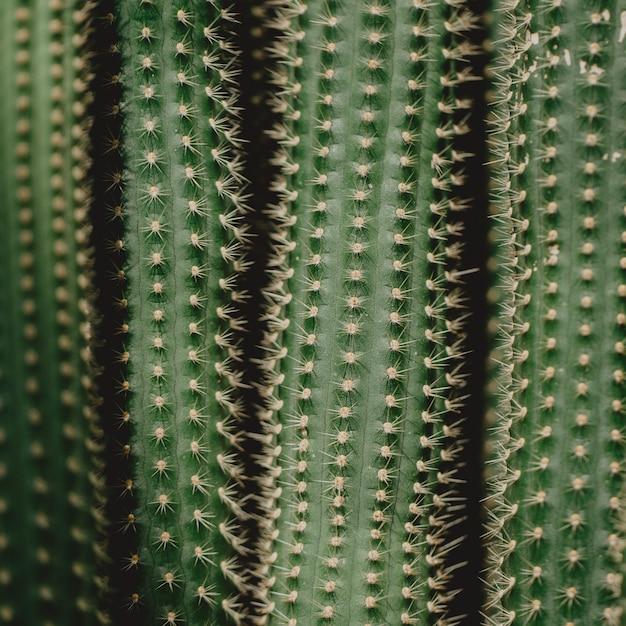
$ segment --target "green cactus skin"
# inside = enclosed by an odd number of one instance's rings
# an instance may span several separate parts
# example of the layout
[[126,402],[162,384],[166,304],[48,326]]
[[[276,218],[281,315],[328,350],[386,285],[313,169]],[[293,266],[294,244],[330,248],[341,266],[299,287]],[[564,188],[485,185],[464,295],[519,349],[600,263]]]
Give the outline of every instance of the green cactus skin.
[[238,275],[248,268],[243,251],[248,244],[246,230],[240,223],[245,201],[237,117],[238,50],[234,47],[230,31],[238,17],[225,2],[119,2],[117,14],[122,64],[120,78],[123,84],[123,194],[126,297],[128,315],[125,358],[127,369],[118,391],[127,397],[131,432],[130,451],[134,467],[133,488],[137,508],[127,516],[122,531],[138,531],[140,544],[137,556],[127,556],[138,569],[143,583],[127,599],[127,609],[144,623],[192,624],[242,622],[246,610],[240,598],[248,592],[248,574],[239,560],[247,555],[245,495],[242,488],[243,472],[237,455],[245,434],[237,428],[244,415],[238,392],[240,351],[236,341],[244,326],[235,313],[245,295],[237,290]]
[[283,146],[273,160],[283,171],[273,185],[282,200],[269,214],[284,227],[276,237],[275,325],[266,342],[268,351],[266,387],[274,394],[266,401],[267,453],[279,478],[264,485],[269,522],[264,530],[265,547],[274,539],[269,582],[274,587],[267,608],[272,624],[456,624],[462,619],[450,610],[456,592],[452,574],[463,566],[463,535],[455,535],[455,526],[463,520],[465,504],[457,492],[464,403],[464,297],[460,214],[467,206],[456,193],[464,183],[463,166],[469,155],[455,151],[457,137],[467,132],[462,112],[473,103],[456,99],[456,86],[474,79],[467,57],[477,52],[467,37],[477,20],[463,2],[289,2],[276,7],[271,26],[284,34],[270,52],[282,63],[273,80],[278,89],[273,108],[284,116],[270,134]]
[[91,2],[66,0],[22,2],[8,0],[0,5],[1,100],[0,151],[0,228],[3,234],[0,255],[4,274],[1,282],[0,415],[0,622],[11,624],[94,624],[107,618],[97,611],[98,589],[103,590],[101,542],[104,523],[100,433],[97,418],[92,355],[93,290],[88,214],[91,198],[89,185],[90,63]]
[[516,624],[618,625],[623,623],[623,555],[626,542],[624,519],[624,323],[626,218],[624,178],[624,114],[626,7],[625,2],[543,1],[503,2],[494,14],[494,92],[492,114],[493,216],[497,237],[496,274],[499,292],[495,333],[500,343],[494,357],[500,364],[496,378],[499,401],[491,416],[490,463],[487,476],[486,541],[488,599],[484,610],[486,624]]

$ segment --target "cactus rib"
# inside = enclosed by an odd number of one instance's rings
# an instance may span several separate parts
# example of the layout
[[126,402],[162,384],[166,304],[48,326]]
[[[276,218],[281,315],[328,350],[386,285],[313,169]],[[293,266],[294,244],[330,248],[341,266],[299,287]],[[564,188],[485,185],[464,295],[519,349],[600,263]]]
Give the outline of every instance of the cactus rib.
[[615,182],[623,168],[619,155],[624,133],[617,130],[616,105],[607,95],[623,74],[623,58],[618,45],[618,3],[585,3],[527,2],[505,8],[497,19],[501,49],[494,66],[496,89],[493,111],[494,217],[498,224],[498,274],[501,299],[499,306],[499,401],[492,429],[492,467],[488,479],[490,498],[487,513],[488,588],[487,621],[494,624],[621,623],[621,565],[624,545],[622,467],[622,386],[623,296],[622,292],[623,214],[614,207],[624,202],[624,192]]
[[5,203],[2,212],[3,250],[7,279],[3,284],[2,312],[3,326],[2,350],[3,442],[3,469],[0,490],[3,506],[1,538],[2,562],[0,613],[3,622],[38,623],[45,617],[52,623],[96,623],[107,618],[98,609],[98,595],[107,584],[102,572],[104,556],[100,545],[104,531],[101,433],[97,417],[92,325],[95,320],[89,214],[91,201],[89,132],[91,125],[91,2],[55,0],[51,2],[7,2],[2,5],[2,110],[4,120],[0,150],[0,192]]

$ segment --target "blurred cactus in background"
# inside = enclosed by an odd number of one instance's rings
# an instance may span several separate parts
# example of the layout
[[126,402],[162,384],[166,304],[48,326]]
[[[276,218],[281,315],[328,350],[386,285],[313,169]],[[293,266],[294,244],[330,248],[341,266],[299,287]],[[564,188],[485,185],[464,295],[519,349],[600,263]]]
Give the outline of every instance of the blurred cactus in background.
[[311,625],[622,624],[625,531],[624,468],[625,183],[626,3],[621,0],[275,0],[7,0],[1,4],[0,253],[5,271],[0,283],[0,624]]
[[95,291],[90,233],[91,180],[90,175],[91,152],[89,143],[92,72],[90,38],[92,30],[91,3],[54,1],[26,3],[10,0],[0,5],[0,78],[2,122],[0,129],[0,220],[3,240],[0,249],[4,271],[0,286],[0,621],[18,624],[97,623],[100,590],[106,586],[103,554],[105,498],[101,431],[97,411],[98,398],[94,385],[93,332]]

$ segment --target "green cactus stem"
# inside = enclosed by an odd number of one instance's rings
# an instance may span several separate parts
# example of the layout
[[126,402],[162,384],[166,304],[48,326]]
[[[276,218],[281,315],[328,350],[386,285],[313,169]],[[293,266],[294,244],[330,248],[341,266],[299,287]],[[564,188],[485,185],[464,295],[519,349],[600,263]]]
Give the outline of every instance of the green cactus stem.
[[90,82],[92,78],[90,63],[91,2],[66,0],[22,2],[8,0],[0,5],[0,83],[1,97],[0,154],[0,257],[4,273],[0,288],[0,622],[14,624],[94,624],[106,617],[98,612],[98,592],[106,586],[100,571],[104,505],[100,450],[92,358],[93,287],[88,215],[91,198],[89,179]]
[[504,2],[494,14],[493,104],[491,113],[493,178],[492,210],[497,243],[494,262],[499,300],[494,325],[499,344],[493,358],[499,363],[495,385],[499,400],[490,417],[490,459],[487,476],[486,537],[488,597],[484,611],[486,624],[593,624],[616,625],[623,621],[624,484],[624,331],[625,263],[624,113],[626,6],[623,2],[543,1]]
[[246,207],[238,125],[238,54],[231,31],[239,17],[226,2],[118,2],[117,21],[120,38],[123,123],[122,146],[124,158],[122,193],[125,300],[127,314],[124,351],[125,371],[117,392],[126,398],[131,435],[129,451],[134,469],[132,483],[136,509],[120,520],[121,530],[139,533],[139,550],[126,558],[140,573],[140,589],[128,589],[125,606],[138,620],[183,623],[243,622],[247,609],[240,598],[249,592],[249,579],[241,560],[248,556],[246,529],[249,519],[242,466],[238,456],[245,436],[240,425],[245,416],[239,390],[241,385],[239,337],[245,324],[236,314],[246,295],[238,289],[239,275],[248,268],[244,253],[249,239],[241,219]]
[[275,237],[275,283],[269,294],[273,327],[267,335],[266,386],[269,395],[260,419],[266,422],[268,467],[274,467],[274,480],[264,484],[267,519],[263,548],[274,542],[268,560],[272,592],[267,609],[272,624],[280,624],[461,623],[453,609],[457,570],[464,567],[462,523],[466,504],[459,491],[466,393],[465,328],[467,317],[462,249],[463,213],[470,205],[458,194],[465,182],[463,168],[472,155],[458,151],[458,138],[470,131],[464,113],[473,105],[470,99],[459,99],[459,86],[477,79],[468,60],[478,51],[468,37],[479,21],[464,3],[288,2],[277,8],[270,25],[282,34],[270,53],[279,60],[273,109],[284,118],[270,133],[281,146],[273,160],[282,170],[273,185],[281,200],[267,214],[284,227]]
[[[623,624],[626,529],[624,390],[626,267],[626,0],[44,0],[0,0],[0,359],[0,623],[19,625],[305,626],[350,625],[617,626]],[[476,493],[476,477],[484,472],[484,493]],[[487,385],[481,364],[490,350]]]

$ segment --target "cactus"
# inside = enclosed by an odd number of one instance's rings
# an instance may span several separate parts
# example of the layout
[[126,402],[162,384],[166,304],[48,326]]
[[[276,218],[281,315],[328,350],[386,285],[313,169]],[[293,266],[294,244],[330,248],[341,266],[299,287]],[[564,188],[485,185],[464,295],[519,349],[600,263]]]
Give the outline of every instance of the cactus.
[[120,1],[117,16],[120,41],[123,121],[121,200],[123,215],[125,338],[119,359],[124,365],[117,392],[128,402],[123,412],[130,427],[129,451],[134,469],[131,480],[136,506],[121,519],[122,530],[139,533],[138,552],[127,555],[128,564],[142,573],[138,589],[127,589],[126,607],[137,620],[197,623],[229,615],[239,623],[245,610],[239,597],[248,593],[248,575],[238,559],[248,554],[246,528],[250,514],[246,509],[245,476],[237,450],[242,447],[244,407],[240,393],[242,353],[238,344],[246,323],[236,314],[244,298],[238,276],[246,270],[245,183],[242,170],[237,107],[238,55],[229,28],[239,17],[230,7],[214,3],[142,3],[136,6]]
[[[285,234],[296,244],[288,257],[281,237],[277,237],[276,264],[284,274],[276,281],[274,317],[284,319],[267,338],[267,388],[276,387],[261,418],[267,421],[267,454],[274,462],[278,479],[263,486],[270,521],[264,539],[276,538],[270,577],[274,581],[269,608],[272,624],[355,623],[460,623],[454,608],[467,540],[460,530],[466,514],[459,460],[465,440],[467,358],[465,277],[470,272],[463,251],[464,212],[473,205],[459,190],[465,185],[464,167],[474,156],[460,149],[473,101],[458,94],[475,79],[470,58],[478,52],[469,37],[478,20],[463,3],[378,3],[290,2],[279,8],[270,24],[282,34],[271,50],[279,64],[273,79],[277,92],[272,105],[284,118],[270,133],[281,147],[273,159],[282,171],[273,184],[281,200],[269,216],[283,221]],[[289,298],[280,296],[288,277]]]
[[6,277],[0,282],[0,623],[304,626],[315,624],[622,624],[625,534],[623,401],[624,367],[624,99],[626,8],[623,0],[367,0],[93,0],[7,0],[1,4],[0,222],[6,235],[0,253]]
[[103,243],[94,247],[94,272],[97,278],[98,291],[95,306],[102,313],[98,320],[94,353],[100,369],[98,386],[101,397],[100,407],[101,423],[107,443],[104,456],[106,485],[109,496],[104,512],[108,521],[106,549],[108,577],[112,582],[107,591],[106,602],[109,623],[124,624],[128,614],[129,599],[138,590],[140,573],[137,567],[129,567],[138,551],[137,534],[127,525],[136,508],[130,440],[130,417],[125,394],[119,394],[119,386],[126,376],[125,352],[128,323],[125,274],[124,213],[122,202],[122,119],[119,42],[113,0],[99,2],[94,9],[93,21],[96,26],[92,35],[95,52],[94,64],[99,68],[92,84],[94,95],[92,138],[93,166],[93,199],[91,215],[95,240]]
[[486,520],[487,583],[486,624],[621,624],[624,536],[623,446],[624,288],[624,141],[623,118],[624,59],[623,48],[626,18],[622,2],[505,2],[495,20],[494,86],[492,116],[492,208],[497,246],[494,261],[498,293],[495,360],[498,364],[493,392],[498,401],[492,408]]
[[91,325],[95,318],[89,216],[91,197],[89,177],[90,80],[90,2],[60,0],[28,3],[9,0],[0,6],[2,66],[0,73],[2,124],[0,128],[0,181],[3,278],[1,282],[0,318],[0,621],[19,624],[95,624],[99,618],[98,593],[104,588],[102,551],[104,491],[101,470],[101,435],[96,408]]

